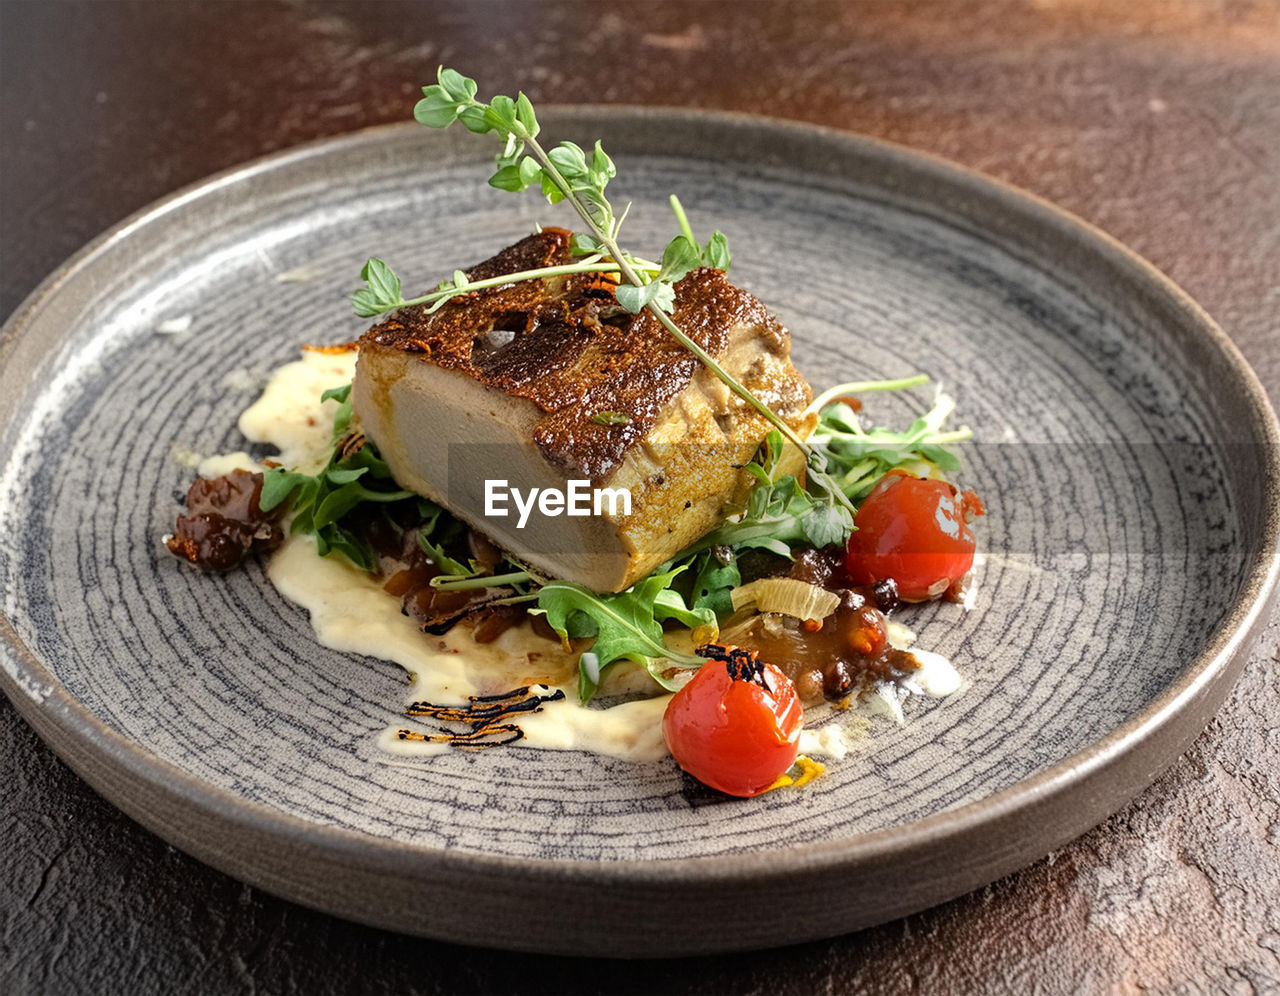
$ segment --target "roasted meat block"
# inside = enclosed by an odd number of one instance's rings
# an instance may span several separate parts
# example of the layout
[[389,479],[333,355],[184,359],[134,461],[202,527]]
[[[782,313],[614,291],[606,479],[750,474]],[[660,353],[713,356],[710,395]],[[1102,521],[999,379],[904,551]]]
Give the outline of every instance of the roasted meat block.
[[[742,500],[751,482],[742,470],[768,432],[769,424],[706,369],[649,314],[632,315],[617,305],[610,281],[597,274],[576,275],[514,283],[457,297],[432,314],[423,306],[404,308],[362,336],[352,398],[359,427],[379,448],[401,485],[437,501],[540,571],[603,591],[621,591],[716,526],[726,506]],[[719,269],[695,269],[677,284],[673,320],[728,371],[804,436],[814,427],[809,386],[791,363],[789,333],[754,296],[733,286]],[[500,480],[506,489],[567,489],[570,481],[630,491],[630,513],[603,503],[600,515],[533,514],[521,528],[513,501],[501,517],[492,496]],[[467,271],[471,281],[571,261],[569,232],[548,227]],[[789,447],[784,473],[800,467],[800,454]]]

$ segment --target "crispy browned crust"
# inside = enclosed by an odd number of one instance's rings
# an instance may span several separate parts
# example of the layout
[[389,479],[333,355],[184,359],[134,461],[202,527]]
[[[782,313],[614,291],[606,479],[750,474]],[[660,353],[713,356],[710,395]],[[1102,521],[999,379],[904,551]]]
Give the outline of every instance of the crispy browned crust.
[[[424,362],[461,371],[493,389],[531,400],[545,413],[534,429],[533,438],[545,456],[568,475],[599,480],[616,468],[630,447],[644,438],[668,404],[688,386],[700,363],[649,314],[631,315],[620,308],[603,282],[586,274],[551,280],[526,281],[456,297],[431,315],[424,306],[406,308],[368,330],[360,340],[361,349],[392,349],[418,355]],[[782,358],[789,354],[789,333],[754,296],[731,285],[722,271],[703,267],[687,275],[676,287],[675,323],[714,357],[724,350],[735,327],[745,325],[756,328],[762,345]],[[569,231],[549,227],[526,238],[466,272],[470,280],[480,280],[523,270],[572,262]],[[785,418],[798,418],[811,397],[807,383],[787,363],[785,373],[766,386],[770,404]],[[631,419],[625,424],[601,425],[591,417],[602,412],[617,412]]]

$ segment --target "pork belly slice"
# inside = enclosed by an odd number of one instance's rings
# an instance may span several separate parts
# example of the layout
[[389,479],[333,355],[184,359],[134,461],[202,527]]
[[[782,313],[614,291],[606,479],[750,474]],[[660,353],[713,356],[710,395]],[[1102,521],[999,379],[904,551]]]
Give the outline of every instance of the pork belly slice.
[[[648,314],[631,315],[617,305],[609,282],[591,274],[516,283],[454,299],[432,315],[422,306],[403,309],[362,336],[351,401],[361,430],[377,445],[400,484],[447,507],[510,552],[551,577],[573,580],[597,591],[621,591],[718,525],[726,505],[743,501],[752,481],[742,470],[770,429],[765,419],[729,391]],[[813,429],[810,388],[790,361],[790,334],[752,295],[731,285],[722,271],[703,267],[678,282],[673,317],[676,323],[803,437]],[[631,513],[580,517],[533,515],[522,530],[514,517],[485,516],[485,480],[505,480],[511,488],[567,489],[568,480],[589,480],[592,487],[630,489]],[[568,231],[545,228],[468,271],[472,281],[571,261]],[[789,446],[782,473],[801,468],[800,454]],[[601,413],[618,413],[627,421],[601,425]]]

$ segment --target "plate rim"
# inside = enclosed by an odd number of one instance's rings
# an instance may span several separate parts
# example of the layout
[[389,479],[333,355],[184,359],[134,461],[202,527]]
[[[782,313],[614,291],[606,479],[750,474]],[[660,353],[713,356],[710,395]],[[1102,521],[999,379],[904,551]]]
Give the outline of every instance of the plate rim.
[[[406,864],[433,872],[441,861],[461,871],[528,880],[582,881],[595,884],[686,883],[714,884],[756,882],[805,870],[847,868],[931,847],[1080,788],[1178,723],[1226,679],[1221,699],[1243,666],[1243,649],[1254,640],[1280,585],[1280,426],[1263,387],[1234,342],[1190,296],[1152,264],[1096,226],[1030,192],[933,154],[874,137],[797,121],[736,112],[672,107],[583,104],[547,106],[542,117],[557,122],[603,113],[641,123],[677,119],[822,138],[856,155],[895,162],[962,184],[986,199],[1000,200],[1036,223],[1070,228],[1111,265],[1122,265],[1164,296],[1221,353],[1257,418],[1251,428],[1268,444],[1263,476],[1264,507],[1258,551],[1243,581],[1241,595],[1209,644],[1163,691],[1109,733],[1054,764],[994,794],[893,827],[786,848],[771,854],[767,870],[756,853],[679,858],[598,860],[556,857],[533,864],[518,858],[402,841],[311,822],[202,780],[110,728],[71,693],[18,636],[11,620],[0,613],[0,687],[47,744],[97,789],[101,783],[68,757],[69,740],[198,815],[210,813],[250,830],[306,842],[345,862],[358,857],[361,867],[411,870]],[[388,142],[421,126],[396,122],[318,139],[221,170],[144,206],[93,239],[49,274],[21,303],[0,329],[0,368],[10,377],[7,359],[40,307],[89,262],[149,223],[223,187],[344,148]],[[147,819],[109,794],[107,800],[165,838],[160,818]],[[1162,757],[1130,800],[1181,754]],[[1193,739],[1204,727],[1200,722],[1185,740]],[[1108,814],[1123,805],[1106,803]]]

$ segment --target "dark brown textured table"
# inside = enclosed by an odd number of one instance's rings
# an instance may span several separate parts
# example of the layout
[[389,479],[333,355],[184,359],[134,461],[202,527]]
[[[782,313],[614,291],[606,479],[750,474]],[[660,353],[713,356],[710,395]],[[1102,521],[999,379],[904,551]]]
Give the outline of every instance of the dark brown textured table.
[[[159,196],[214,171],[292,144],[408,116],[419,84],[444,60],[499,90],[526,89],[536,101],[650,103],[724,108],[803,119],[883,137],[943,155],[1039,193],[1106,229],[1170,273],[1220,321],[1280,400],[1280,4],[1190,0],[880,3],[368,3],[2,3],[0,7],[0,313],[9,314],[47,271],[102,229]],[[40,744],[7,703],[0,703],[0,992],[157,992],[736,991],[1263,991],[1280,988],[1280,696],[1275,669],[1280,624],[1274,621],[1232,697],[1195,746],[1132,805],[1067,848],[982,891],[901,921],[826,942],[729,958],[631,964],[550,959],[457,948],[351,925],[256,892],[178,853],[101,801]]]

